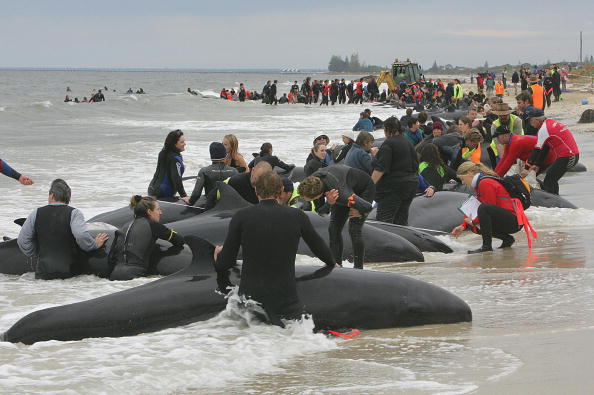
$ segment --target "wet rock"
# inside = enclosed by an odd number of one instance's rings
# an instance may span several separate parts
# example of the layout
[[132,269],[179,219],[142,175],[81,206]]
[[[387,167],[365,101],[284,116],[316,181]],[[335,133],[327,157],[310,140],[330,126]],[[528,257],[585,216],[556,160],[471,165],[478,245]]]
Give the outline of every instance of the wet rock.
[[593,123],[594,121],[594,109],[586,109],[582,114],[578,123]]

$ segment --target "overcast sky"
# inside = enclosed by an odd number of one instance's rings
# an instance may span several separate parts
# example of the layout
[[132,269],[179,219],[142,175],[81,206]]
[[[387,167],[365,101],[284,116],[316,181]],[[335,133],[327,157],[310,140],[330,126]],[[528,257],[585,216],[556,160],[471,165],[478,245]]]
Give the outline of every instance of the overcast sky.
[[326,68],[331,54],[345,55],[358,52],[361,60],[369,64],[388,65],[397,57],[414,59],[429,68],[435,59],[440,64],[478,66],[487,61],[492,65],[505,63],[577,60],[579,53],[579,31],[584,30],[584,54],[594,54],[594,0],[520,2],[516,1],[459,1],[447,2],[435,0],[413,1],[387,0],[270,1],[134,0],[66,1],[58,0],[0,0],[0,67],[73,67],[176,68]]

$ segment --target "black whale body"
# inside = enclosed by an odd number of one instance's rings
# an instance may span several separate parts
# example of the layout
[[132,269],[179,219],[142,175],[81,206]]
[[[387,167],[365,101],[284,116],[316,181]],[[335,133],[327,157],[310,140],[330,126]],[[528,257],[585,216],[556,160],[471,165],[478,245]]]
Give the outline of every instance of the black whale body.
[[[2,341],[31,344],[36,342],[54,340],[67,341],[95,337],[121,337],[162,330],[212,318],[226,307],[226,301],[222,295],[216,292],[216,274],[213,269],[213,246],[205,241],[191,236],[186,239],[193,252],[192,263],[180,272],[144,285],[86,301],[34,311],[18,321],[2,335]],[[398,274],[337,268],[325,276],[297,282],[298,292],[318,328],[355,327],[361,329],[374,329],[431,324],[441,324],[472,321],[471,309],[464,301],[442,288]],[[296,266],[296,277],[312,273],[320,267]],[[232,276],[231,280],[237,284],[237,276]]]
[[[214,208],[199,215],[193,215],[185,218],[186,213],[176,205],[162,205],[162,212],[170,219],[176,219],[175,215],[179,212],[182,219],[165,224],[183,236],[191,235],[203,238],[211,243],[221,245],[226,238],[228,225],[233,214],[241,208],[251,206],[231,186],[219,182],[220,199]],[[363,235],[366,245],[366,262],[387,262],[424,261],[422,253],[416,246],[397,234],[393,234],[366,225],[363,230]],[[307,213],[316,231],[328,243],[328,232],[329,218],[320,216],[315,213]],[[99,215],[92,219],[101,219],[115,225],[124,222],[118,215],[126,217],[131,214],[124,209],[119,209],[109,213],[109,217]],[[347,227],[343,231],[343,238],[344,244],[343,259],[352,259],[352,246]],[[301,240],[298,254],[313,255],[306,244]]]
[[[202,238],[213,244],[222,245],[226,237],[229,223],[233,214],[238,210],[251,205],[241,198],[233,188],[225,184],[220,184],[221,199],[215,208],[200,215],[167,224],[167,226],[186,236],[190,235]],[[363,231],[366,247],[365,262],[389,262],[424,261],[422,253],[416,246],[398,235],[368,226],[364,226]],[[320,217],[317,213],[306,212],[318,234],[328,243],[329,239],[328,233],[329,217]],[[346,226],[342,232],[344,246],[342,259],[351,259],[353,254],[351,240]],[[308,246],[302,240],[299,245],[298,254],[313,256]]]

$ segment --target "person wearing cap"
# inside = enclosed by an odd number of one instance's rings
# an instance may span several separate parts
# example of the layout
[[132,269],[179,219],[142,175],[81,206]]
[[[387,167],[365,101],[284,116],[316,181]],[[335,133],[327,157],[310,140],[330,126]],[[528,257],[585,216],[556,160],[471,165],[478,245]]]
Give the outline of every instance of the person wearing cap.
[[377,151],[377,147],[372,147],[375,140],[373,135],[369,132],[361,131],[358,135],[355,141],[346,156],[344,162],[345,165],[365,171],[367,174],[371,175],[373,169],[372,164],[372,159],[375,155]]
[[[517,135],[523,135],[522,119],[511,113],[512,111],[508,104],[502,102],[500,103],[494,103],[491,110],[491,113],[497,115],[498,117],[491,125],[491,136],[494,134],[497,128],[503,125],[513,133]],[[496,155],[501,158],[503,154],[503,148],[494,138],[491,142],[491,147]]]
[[464,145],[459,149],[455,158],[452,162],[451,167],[456,170],[463,162],[470,161],[476,163],[482,163],[487,167],[491,169],[496,166],[496,156],[489,143],[485,142],[481,133],[477,129],[473,128],[463,134],[462,138],[464,141]]
[[345,158],[352,146],[355,141],[358,132],[343,132],[342,137],[341,135],[344,145],[335,149],[332,153],[332,159],[334,163],[340,163]]
[[373,132],[374,129],[373,124],[369,117],[369,113],[368,113],[364,111],[360,113],[360,118],[357,123],[353,126],[352,130],[355,131],[362,131]]
[[225,165],[225,160],[227,157],[227,152],[225,146],[219,142],[212,142],[209,147],[212,164],[206,167],[201,168],[198,174],[194,188],[189,201],[189,205],[194,205],[202,194],[203,188],[207,196],[214,188],[217,182],[226,180],[236,174],[238,174],[238,170],[230,166]]
[[556,155],[557,159],[549,167],[542,185],[542,189],[553,194],[559,194],[559,188],[558,181],[565,173],[569,169],[575,166],[579,160],[579,151],[574,138],[567,126],[553,119],[547,119],[541,109],[535,108],[527,112],[527,116],[532,126],[538,129],[537,142],[531,155],[520,175],[524,178],[531,169],[538,172],[543,165],[546,157],[546,153],[545,148],[547,147]]
[[[493,134],[493,140],[505,149],[500,150],[501,158],[494,170],[500,177],[505,176],[511,167],[519,160],[526,162],[533,151],[537,141],[537,137],[530,135],[520,135],[514,134],[504,125],[500,125]],[[539,168],[539,173],[544,171],[546,167],[556,160],[556,155],[547,148],[548,152],[542,166]]]
[[326,145],[322,143],[318,143],[311,149],[311,159],[308,160],[304,167],[304,172],[305,176],[309,176],[319,169],[329,165],[325,162],[326,154]]
[[531,92],[532,98],[533,107],[540,109],[544,111],[545,105],[545,94],[544,89],[539,83],[538,77],[534,75],[529,78],[530,85],[528,90]]

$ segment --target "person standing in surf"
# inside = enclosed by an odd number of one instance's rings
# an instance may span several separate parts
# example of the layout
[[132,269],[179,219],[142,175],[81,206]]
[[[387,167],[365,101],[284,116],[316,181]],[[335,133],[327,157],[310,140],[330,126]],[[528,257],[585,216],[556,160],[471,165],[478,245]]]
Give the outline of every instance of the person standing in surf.
[[333,269],[334,263],[330,250],[315,230],[306,214],[300,210],[281,205],[277,201],[283,189],[283,183],[276,173],[269,171],[259,176],[255,183],[255,187],[259,200],[259,204],[239,210],[232,216],[224,245],[216,247],[214,252],[215,268],[218,274],[217,281],[221,292],[228,292],[227,287],[231,285],[228,272],[236,263],[237,255],[241,247],[243,262],[239,294],[258,302],[264,311],[266,321],[284,328],[284,320],[300,319],[304,311],[304,306],[297,293],[295,271],[295,259],[300,239],[303,238],[311,251],[327,265],[308,277],[327,274]]
[[190,199],[185,190],[183,184],[182,178],[185,168],[181,153],[185,150],[186,142],[182,131],[178,129],[170,132],[167,136],[163,147],[159,154],[158,159],[157,168],[148,188],[148,194],[158,199],[175,200],[175,194],[179,193],[180,199],[188,204]]

